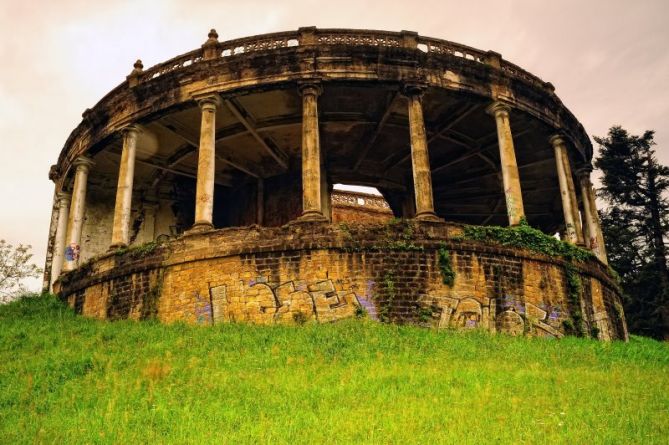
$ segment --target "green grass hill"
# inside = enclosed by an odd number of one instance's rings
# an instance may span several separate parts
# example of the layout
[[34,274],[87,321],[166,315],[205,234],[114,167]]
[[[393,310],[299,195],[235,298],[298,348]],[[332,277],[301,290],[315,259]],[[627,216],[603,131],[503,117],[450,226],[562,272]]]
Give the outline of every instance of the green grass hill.
[[627,343],[568,338],[561,340],[519,338],[475,332],[438,331],[414,327],[387,325],[359,319],[330,324],[292,327],[233,324],[206,327],[150,322],[103,322],[76,316],[52,296],[27,298],[0,307],[0,444],[42,443],[73,444],[197,443],[419,444],[669,444],[669,344],[636,337]]

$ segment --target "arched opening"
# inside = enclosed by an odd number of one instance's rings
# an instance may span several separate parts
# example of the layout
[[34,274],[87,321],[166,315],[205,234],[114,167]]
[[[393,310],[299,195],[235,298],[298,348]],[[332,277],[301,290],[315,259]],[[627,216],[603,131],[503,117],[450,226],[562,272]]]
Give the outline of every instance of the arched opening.
[[389,220],[394,216],[390,206],[384,197],[378,189],[374,187],[350,185],[346,184],[335,184],[331,193],[332,223],[360,222],[381,222]]

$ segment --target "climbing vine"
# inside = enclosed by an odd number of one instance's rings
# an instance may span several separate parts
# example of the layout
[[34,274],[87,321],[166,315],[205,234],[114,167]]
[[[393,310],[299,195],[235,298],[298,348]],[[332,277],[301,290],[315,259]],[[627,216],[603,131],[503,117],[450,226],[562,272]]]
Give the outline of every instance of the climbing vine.
[[163,282],[163,274],[161,270],[157,275],[155,284],[149,291],[142,294],[142,302],[140,320],[155,319],[158,312],[158,301],[162,292]]
[[381,290],[386,298],[384,303],[379,313],[380,320],[385,322],[390,320],[389,313],[392,307],[397,293],[396,289],[395,278],[395,270],[386,270],[382,278]]
[[[524,218],[519,225],[510,227],[486,226],[465,226],[463,235],[459,239],[496,243],[500,245],[526,249],[553,257],[561,258],[566,261],[565,270],[567,293],[567,302],[570,308],[570,318],[562,322],[566,334],[582,337],[586,335],[586,325],[581,305],[582,282],[577,269],[574,264],[596,258],[592,252],[555,238],[529,226]],[[598,328],[592,328],[588,334],[596,338],[599,334]]]
[[522,248],[554,257],[561,257],[568,261],[578,261],[580,262],[595,258],[595,255],[589,251],[557,239],[538,230],[529,226],[527,222],[523,219],[519,225],[509,227],[489,226],[464,226],[464,233],[461,239],[496,243],[501,245]]
[[410,220],[397,218],[393,218],[385,225],[384,234],[380,244],[374,246],[379,250],[421,251],[423,250],[423,246],[417,245],[413,242],[415,234],[415,223]]
[[449,252],[444,244],[442,244],[438,250],[438,263],[439,267],[442,277],[443,283],[449,286],[453,286],[455,277],[455,271],[453,270],[450,256]]
[[567,264],[565,267],[566,280],[567,286],[567,301],[569,306],[571,318],[563,322],[563,326],[567,334],[575,335],[581,337],[585,336],[585,330],[583,314],[580,303],[581,299],[582,282],[576,268],[571,264]]

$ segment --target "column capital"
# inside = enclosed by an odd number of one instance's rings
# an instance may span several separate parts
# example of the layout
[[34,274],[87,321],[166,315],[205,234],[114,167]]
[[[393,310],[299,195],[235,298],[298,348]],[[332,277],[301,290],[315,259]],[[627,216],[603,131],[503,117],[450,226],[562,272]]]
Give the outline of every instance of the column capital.
[[320,80],[313,79],[315,80],[302,81],[298,82],[298,90],[302,96],[309,95],[313,95],[317,97],[321,95],[323,91]]
[[202,111],[209,110],[214,110],[222,105],[222,101],[219,94],[215,93],[205,93],[203,94],[194,94],[192,97],[198,104]]
[[593,166],[590,164],[586,164],[581,166],[580,166],[576,169],[576,173],[579,178],[582,179],[589,179],[592,171],[593,171]]
[[485,109],[487,113],[496,117],[504,115],[508,115],[511,109],[506,103],[496,100]]
[[407,98],[412,97],[416,97],[421,98],[427,89],[427,85],[423,83],[417,82],[404,82],[401,87],[401,94]]
[[73,166],[76,167],[77,171],[84,171],[88,172],[95,164],[95,162],[91,159],[85,156],[81,156],[77,158],[73,161]]
[[130,124],[121,128],[121,133],[124,135],[131,133],[139,134],[139,133],[143,132],[143,127],[137,124]]
[[559,134],[554,134],[556,135],[552,135],[549,139],[549,143],[554,147],[559,146],[566,146],[566,141],[563,135]]
[[69,208],[69,206],[71,199],[71,194],[67,192],[57,192],[56,197],[58,204],[59,207],[65,207]]

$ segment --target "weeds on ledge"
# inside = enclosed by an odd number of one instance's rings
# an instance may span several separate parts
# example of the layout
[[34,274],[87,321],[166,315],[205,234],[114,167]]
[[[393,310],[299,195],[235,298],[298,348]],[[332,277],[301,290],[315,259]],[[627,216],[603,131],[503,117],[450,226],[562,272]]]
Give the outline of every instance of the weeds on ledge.
[[524,218],[519,225],[510,227],[490,226],[464,226],[464,233],[461,239],[488,242],[492,242],[507,246],[522,248],[554,257],[561,257],[567,261],[576,261],[581,262],[596,258],[592,252],[557,239],[538,230],[529,226]]
[[125,247],[119,249],[115,251],[115,256],[122,256],[128,254],[132,258],[140,258],[148,256],[155,252],[155,250],[162,244],[156,241],[151,241],[140,245]]

